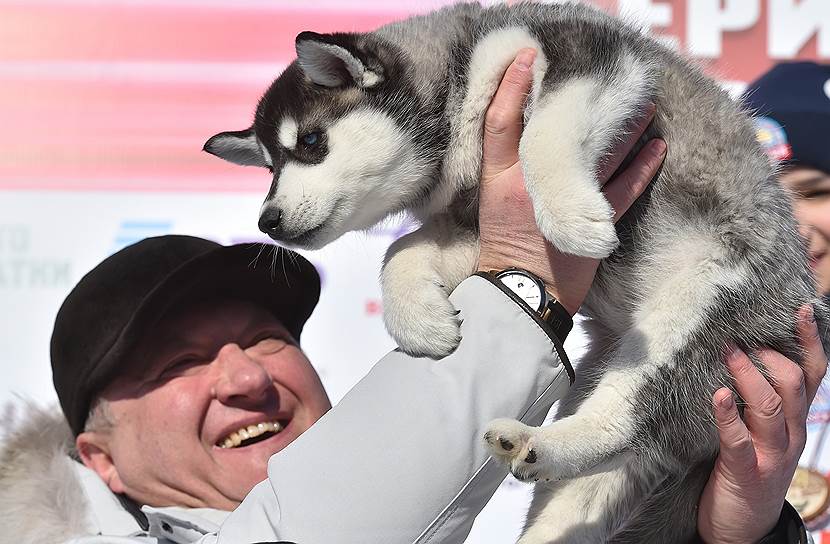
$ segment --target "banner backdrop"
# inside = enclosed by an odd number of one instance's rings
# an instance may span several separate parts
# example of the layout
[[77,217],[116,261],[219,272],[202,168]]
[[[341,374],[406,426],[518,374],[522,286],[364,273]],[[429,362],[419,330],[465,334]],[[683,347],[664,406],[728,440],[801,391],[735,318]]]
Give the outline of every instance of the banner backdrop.
[[[301,31],[359,31],[450,3],[445,1],[329,0],[0,0],[0,263],[0,405],[13,404],[1,416],[10,419],[20,407],[19,396],[43,403],[54,402],[47,352],[52,321],[62,299],[83,274],[108,254],[143,237],[171,233],[192,234],[225,243],[267,243],[256,227],[259,206],[271,180],[265,171],[231,166],[200,151],[205,140],[215,132],[249,126],[257,99],[277,74],[294,58],[294,36]],[[780,60],[817,59],[830,63],[830,2],[825,0],[597,0],[600,7],[629,18],[673,46],[688,52],[711,74],[738,93],[750,80]],[[305,253],[319,267],[323,280],[322,299],[304,334],[303,344],[335,403],[393,344],[383,329],[377,276],[383,253],[391,241],[413,227],[404,220],[348,236],[321,251]],[[468,542],[511,542],[519,531],[530,488],[508,478],[477,523]],[[825,473],[830,463],[816,448],[813,434],[806,453]],[[583,339],[577,331],[567,344],[568,353],[579,354]],[[825,400],[814,417],[816,430],[827,412]]]

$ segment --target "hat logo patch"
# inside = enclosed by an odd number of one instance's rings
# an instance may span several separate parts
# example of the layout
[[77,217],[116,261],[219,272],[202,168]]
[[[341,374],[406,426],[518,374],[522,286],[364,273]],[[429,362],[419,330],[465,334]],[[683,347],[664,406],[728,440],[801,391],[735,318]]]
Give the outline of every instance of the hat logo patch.
[[824,83],[823,88],[824,92],[826,96],[830,99],[830,79],[829,79]]
[[[773,119],[768,117],[758,117],[754,119],[756,131],[756,138],[772,163],[788,160],[792,157],[792,150],[789,144],[786,133],[781,125]],[[825,90],[830,90],[830,87],[826,83]]]

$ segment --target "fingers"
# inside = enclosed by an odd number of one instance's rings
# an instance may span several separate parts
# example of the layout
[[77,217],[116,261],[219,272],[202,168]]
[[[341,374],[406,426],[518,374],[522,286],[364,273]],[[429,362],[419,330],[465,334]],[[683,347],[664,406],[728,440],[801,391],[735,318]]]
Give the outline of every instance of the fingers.
[[646,144],[628,167],[603,188],[604,194],[615,211],[614,222],[618,221],[645,189],[659,170],[666,153],[666,143],[659,139],[653,139]]
[[713,398],[714,412],[718,430],[720,445],[720,459],[731,472],[745,473],[751,471],[756,467],[757,459],[752,437],[740,417],[731,391],[727,388],[721,388],[714,393]]
[[483,178],[507,169],[518,161],[518,146],[522,130],[523,110],[526,98],[532,86],[532,74],[531,67],[537,52],[529,47],[519,51],[515,60],[507,69],[485,115],[483,150]]
[[779,452],[787,450],[789,441],[784,414],[782,398],[754,365],[747,355],[736,348],[727,358],[727,365],[731,374],[735,379],[735,385],[738,392],[746,403],[744,418],[747,427],[751,433],[756,447],[770,451]]
[[781,408],[785,421],[786,431],[788,435],[788,447],[796,447],[803,448],[806,437],[806,421],[809,405],[806,398],[805,375],[797,364],[776,351],[765,349],[759,351],[758,355],[768,373],[771,384],[781,401]]
[[744,353],[736,349],[727,357],[727,365],[735,380],[736,389],[748,404],[743,415],[756,448],[778,453],[798,449],[798,454],[803,449],[806,439],[806,420],[809,407],[827,370],[827,360],[819,336],[811,305],[806,305],[799,310],[798,329],[799,339],[805,354],[803,368],[779,352],[769,349],[759,350],[758,355],[769,377],[769,382]]
[[800,342],[805,354],[802,370],[804,374],[805,388],[805,394],[808,406],[812,402],[821,383],[826,373],[828,361],[822,345],[813,311],[812,305],[806,305],[800,309],[797,328]]
[[644,112],[637,118],[631,121],[624,139],[616,145],[610,155],[604,160],[600,166],[598,174],[600,183],[604,185],[620,165],[642,135],[654,117],[655,111],[655,104],[649,103],[646,107]]
[[812,305],[806,305],[799,309],[797,327],[801,346],[804,351],[803,367],[799,367],[796,363],[775,351],[767,349],[759,351],[759,356],[769,374],[772,385],[781,400],[782,408],[789,440],[789,447],[798,449],[799,454],[806,441],[806,423],[809,407],[826,372],[827,362],[819,336],[813,312]]

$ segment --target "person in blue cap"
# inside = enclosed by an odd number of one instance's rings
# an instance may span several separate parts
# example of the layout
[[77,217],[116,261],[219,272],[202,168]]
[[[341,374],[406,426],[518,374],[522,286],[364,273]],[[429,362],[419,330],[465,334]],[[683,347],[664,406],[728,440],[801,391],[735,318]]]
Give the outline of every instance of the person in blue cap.
[[780,63],[750,84],[744,95],[744,103],[755,111],[758,140],[771,159],[782,166],[780,181],[792,191],[795,212],[807,241],[819,293],[830,296],[830,65],[811,62]]

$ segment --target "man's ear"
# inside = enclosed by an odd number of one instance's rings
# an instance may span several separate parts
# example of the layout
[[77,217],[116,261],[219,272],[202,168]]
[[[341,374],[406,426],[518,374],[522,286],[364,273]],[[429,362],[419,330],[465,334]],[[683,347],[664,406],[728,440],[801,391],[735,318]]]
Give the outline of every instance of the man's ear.
[[230,162],[240,165],[265,167],[270,166],[266,161],[264,154],[252,128],[246,130],[220,133],[210,138],[204,145],[203,150]]
[[307,31],[299,34],[296,38],[295,43],[299,66],[309,78],[316,84],[328,87],[337,87],[352,83],[362,88],[372,88],[383,81],[382,74],[370,69],[345,46],[338,43],[335,35],[325,35]]
[[76,450],[83,464],[98,474],[98,475],[114,493],[125,494],[125,487],[111,456],[106,434],[95,432],[83,432],[76,437]]

